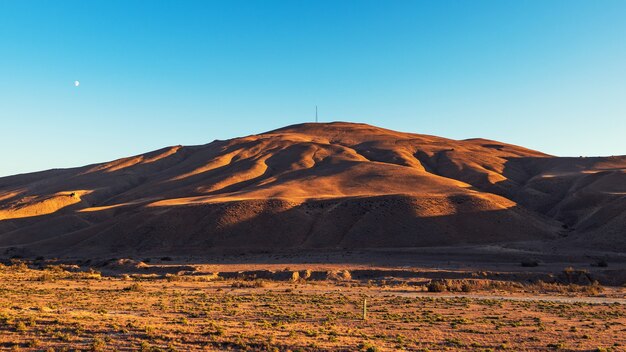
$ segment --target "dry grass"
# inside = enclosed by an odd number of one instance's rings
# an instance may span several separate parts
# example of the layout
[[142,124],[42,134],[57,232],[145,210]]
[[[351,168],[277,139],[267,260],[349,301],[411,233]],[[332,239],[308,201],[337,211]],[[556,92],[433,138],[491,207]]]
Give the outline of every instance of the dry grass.
[[[313,351],[332,350],[352,351],[423,350],[475,350],[480,351],[513,350],[519,351],[556,350],[623,350],[626,344],[626,306],[617,304],[562,303],[538,301],[507,301],[491,299],[447,298],[434,294],[428,297],[402,297],[410,289],[421,292],[421,288],[393,289],[351,281],[349,272],[338,271],[337,280],[306,281],[303,277],[279,282],[265,279],[194,279],[190,276],[149,276],[103,277],[94,272],[72,272],[58,267],[36,270],[18,264],[0,267],[0,348],[38,351],[87,350],[99,351],[122,350],[164,351],[225,350]],[[457,291],[494,289],[484,280],[435,280],[447,291]],[[560,290],[571,286],[539,283],[537,288]],[[368,300],[368,320],[361,319],[363,298]],[[500,290],[503,284],[492,283]]]
[[508,281],[485,280],[469,279],[439,279],[437,280],[432,280],[426,285],[426,289],[430,292],[472,292],[495,291],[502,291],[514,293],[541,293],[562,294],[573,293],[571,294],[597,295],[603,292],[604,289],[596,280],[589,285],[585,285],[554,283],[550,283],[542,281],[538,281],[534,283],[523,283]]

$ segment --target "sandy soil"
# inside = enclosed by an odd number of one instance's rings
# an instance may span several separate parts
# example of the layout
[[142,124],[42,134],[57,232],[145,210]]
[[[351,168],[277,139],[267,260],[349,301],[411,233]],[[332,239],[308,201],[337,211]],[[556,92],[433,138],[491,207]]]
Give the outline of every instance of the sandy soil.
[[[493,287],[474,284],[469,288],[477,292],[426,292],[415,277],[356,279],[345,273],[356,273],[360,268],[334,266],[324,267],[335,274],[323,279],[305,278],[273,280],[254,278],[251,270],[229,278],[202,271],[191,271],[188,265],[171,263],[163,267],[178,267],[181,271],[174,274],[137,273],[133,270],[122,271],[124,267],[151,270],[152,266],[126,260],[106,265],[118,271],[114,276],[103,276],[99,271],[67,265],[46,265],[44,269],[35,270],[20,262],[0,267],[0,348],[33,351],[89,350],[94,351],[129,350],[156,351],[244,350],[257,351],[408,351],[448,350],[489,351],[494,350],[539,351],[562,350],[566,351],[623,350],[626,345],[626,308],[623,288],[604,286],[600,292],[586,290],[584,286],[513,285],[504,281]],[[218,267],[222,273],[236,273],[237,265],[223,264]],[[364,303],[367,309],[365,320],[363,314]],[[559,292],[544,292],[551,289]]]

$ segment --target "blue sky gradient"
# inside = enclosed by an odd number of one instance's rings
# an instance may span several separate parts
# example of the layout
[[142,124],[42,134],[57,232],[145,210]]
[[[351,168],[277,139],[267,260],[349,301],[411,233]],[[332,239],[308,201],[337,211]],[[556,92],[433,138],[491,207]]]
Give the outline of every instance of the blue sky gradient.
[[408,132],[431,134],[457,139],[483,137],[520,145],[561,156],[626,154],[626,1],[500,1],[231,1],[30,1],[0,0],[0,125],[2,129],[0,175],[101,162],[177,144],[190,145],[251,134],[314,119],[315,104],[319,105],[321,121],[355,121]]

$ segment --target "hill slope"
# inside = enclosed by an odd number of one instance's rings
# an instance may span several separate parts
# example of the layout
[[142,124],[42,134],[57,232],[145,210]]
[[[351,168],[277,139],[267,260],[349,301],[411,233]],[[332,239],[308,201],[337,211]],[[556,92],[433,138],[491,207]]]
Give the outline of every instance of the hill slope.
[[520,147],[482,139],[457,141],[433,136],[397,132],[367,125],[337,122],[326,124],[300,124],[261,134],[189,147],[176,146],[107,163],[0,178],[0,250],[36,255],[90,256],[118,253],[202,253],[229,249],[326,248],[376,248],[434,246],[531,241],[542,243],[555,242],[614,250],[626,250],[626,157],[588,158],[558,158]]

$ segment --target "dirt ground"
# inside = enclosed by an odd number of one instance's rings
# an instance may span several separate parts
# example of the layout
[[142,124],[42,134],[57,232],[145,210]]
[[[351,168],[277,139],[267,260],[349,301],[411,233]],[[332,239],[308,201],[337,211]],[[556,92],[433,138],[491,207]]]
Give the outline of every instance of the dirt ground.
[[[435,270],[431,268],[385,268],[356,265],[324,264],[265,265],[217,264],[191,265],[162,258],[149,264],[130,260],[118,260],[92,267],[15,261],[0,266],[0,349],[38,351],[86,350],[104,351],[121,350],[166,351],[219,350],[320,351],[468,350],[483,351],[509,350],[520,351],[556,350],[573,351],[626,351],[626,303],[625,288],[604,286],[597,283],[580,284],[553,282],[511,280],[516,277],[501,273],[502,281],[489,275],[476,277],[467,271],[463,277],[458,270]],[[367,313],[364,320],[362,309],[366,300]]]

